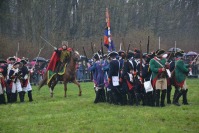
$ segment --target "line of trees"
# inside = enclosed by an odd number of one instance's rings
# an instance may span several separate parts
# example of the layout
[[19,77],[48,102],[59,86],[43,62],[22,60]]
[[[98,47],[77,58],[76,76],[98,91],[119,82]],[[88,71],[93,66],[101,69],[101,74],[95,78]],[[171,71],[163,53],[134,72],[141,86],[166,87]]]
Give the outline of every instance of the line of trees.
[[[105,24],[105,10],[107,6],[109,8],[112,34],[117,50],[119,48],[119,44],[122,40],[123,37],[126,44],[132,41],[132,45],[131,48],[137,47],[140,40],[142,41],[143,49],[146,51],[147,36],[149,35],[151,39],[150,42],[150,50],[156,50],[158,47],[158,37],[161,36],[161,47],[167,49],[174,46],[174,42],[177,41],[177,46],[185,50],[185,51],[192,50],[199,52],[199,40],[198,36],[199,32],[199,4],[198,0],[105,0],[45,0],[0,0],[0,46],[2,47],[0,51],[0,58],[5,58],[9,56],[13,56],[15,54],[18,42],[20,43],[20,47],[19,56],[28,56],[32,58],[36,56],[39,49],[44,43],[40,38],[40,36],[47,38],[49,42],[58,47],[60,46],[62,40],[68,40],[71,47],[74,47],[82,53],[81,45],[87,46],[89,50],[91,41],[96,44],[96,49],[99,49],[100,45],[100,41],[103,36]],[[41,55],[47,58],[49,58],[53,50],[46,45],[45,50],[42,51]],[[29,54],[25,51],[29,49]],[[90,52],[87,54],[91,56]]]

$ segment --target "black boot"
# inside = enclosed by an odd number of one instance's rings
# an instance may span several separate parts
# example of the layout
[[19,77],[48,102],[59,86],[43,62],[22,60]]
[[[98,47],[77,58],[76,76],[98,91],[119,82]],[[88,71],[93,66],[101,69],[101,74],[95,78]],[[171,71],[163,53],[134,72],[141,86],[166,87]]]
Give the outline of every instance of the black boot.
[[156,94],[155,99],[155,106],[158,107],[159,107],[159,103],[160,95],[160,89],[158,89],[157,88],[156,92],[155,96]]
[[11,103],[13,103],[18,102],[16,100],[17,94],[15,93],[11,93]]
[[[110,91],[106,90],[106,100],[108,104],[110,101]],[[107,89],[107,88],[106,87],[106,89]]]
[[17,102],[17,98],[18,94],[17,91],[14,96],[14,102]]
[[110,91],[112,92],[112,96],[113,104],[118,105],[119,104],[118,101],[117,92],[114,90]]
[[94,103],[98,103],[100,99],[100,93],[98,89],[96,92],[96,97],[94,101]]
[[6,93],[7,97],[7,103],[11,103],[12,102],[11,97],[11,93]]
[[122,94],[122,105],[127,105],[127,95],[126,94]]
[[0,104],[4,104],[5,103],[5,99],[4,98],[6,97],[3,98],[4,95],[2,94],[0,94]]
[[23,91],[19,92],[20,102],[23,103],[24,101],[23,92],[21,92]]
[[179,92],[179,90],[176,86],[175,89],[175,90],[173,98],[173,104],[174,102],[176,97]]
[[28,91],[29,102],[32,102],[33,101],[32,96],[32,91]]
[[101,90],[101,96],[102,102],[106,102],[106,100],[105,91],[103,87]]
[[184,90],[183,89],[182,95],[183,93],[183,103],[184,105],[188,105],[187,99],[187,95],[188,89]]
[[180,90],[176,95],[176,97],[174,99],[173,104],[177,106],[181,106],[180,105],[178,101],[181,96],[182,96],[182,92]]
[[109,104],[112,104],[113,103],[113,99],[112,92],[111,90],[109,91],[107,91],[107,92],[109,96]]
[[22,90],[23,102],[25,98],[25,93],[27,92],[23,91]]
[[164,107],[166,105],[164,103],[166,94],[166,90],[162,90],[161,99],[161,107]]
[[170,100],[171,92],[171,88],[172,90],[171,85],[170,85],[168,86],[167,87],[167,104],[171,104],[171,98]]
[[131,91],[129,92],[128,93],[128,99],[129,105],[133,105],[134,104],[132,91]]

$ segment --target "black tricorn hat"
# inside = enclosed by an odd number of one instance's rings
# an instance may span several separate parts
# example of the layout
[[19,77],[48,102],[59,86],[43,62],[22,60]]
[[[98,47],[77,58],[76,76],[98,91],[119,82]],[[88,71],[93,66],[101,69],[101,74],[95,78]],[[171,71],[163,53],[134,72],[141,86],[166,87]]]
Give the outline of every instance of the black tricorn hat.
[[155,53],[155,55],[160,55],[164,53],[166,51],[162,49],[158,49]]
[[140,58],[140,53],[136,53],[134,56],[134,58]]
[[135,53],[140,53],[140,49],[139,51],[136,47],[134,50]]
[[99,58],[100,60],[100,57],[98,53],[95,53],[93,56],[93,58],[98,60]]
[[120,55],[115,51],[113,51],[109,53],[108,56],[112,57]]
[[104,53],[103,58],[107,58],[107,54],[105,54]]
[[14,66],[22,63],[20,62],[16,62],[12,65]]
[[8,63],[4,60],[0,60],[0,63]]
[[182,57],[184,53],[184,51],[179,51],[175,53],[175,57]]
[[121,50],[118,51],[119,56],[122,56],[120,55],[125,54],[125,51]]
[[133,51],[129,51],[127,57],[129,59],[134,56],[134,55]]
[[12,61],[10,60],[16,61],[16,58],[12,57],[10,57],[6,60]]
[[23,58],[20,62],[25,65],[26,63],[27,65],[27,61],[24,59]]

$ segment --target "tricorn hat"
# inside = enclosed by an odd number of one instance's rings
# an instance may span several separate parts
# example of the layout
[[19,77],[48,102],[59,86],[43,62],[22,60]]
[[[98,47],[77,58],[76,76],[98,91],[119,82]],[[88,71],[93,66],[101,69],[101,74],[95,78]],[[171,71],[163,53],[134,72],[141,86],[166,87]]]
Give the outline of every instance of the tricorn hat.
[[119,56],[122,56],[120,55],[125,54],[125,51],[121,50],[118,51]]
[[16,58],[12,57],[10,57],[6,60],[12,61],[10,60],[16,61]]
[[99,60],[100,58],[99,54],[97,53],[96,52],[93,56],[93,58]]
[[0,63],[8,63],[4,60],[0,60]]
[[12,65],[14,66],[22,63],[20,62],[16,62]]
[[129,51],[127,55],[128,60],[129,59],[134,56],[134,55],[133,51]]
[[134,56],[134,58],[140,58],[140,53],[136,53]]
[[26,63],[27,65],[27,61],[24,59],[23,58],[20,62],[25,65]]
[[155,55],[160,55],[164,53],[166,51],[162,49],[158,49],[155,53]]
[[115,51],[113,51],[109,53],[108,56],[112,57],[120,55]]
[[184,51],[179,51],[175,53],[175,57],[182,57],[184,53]]

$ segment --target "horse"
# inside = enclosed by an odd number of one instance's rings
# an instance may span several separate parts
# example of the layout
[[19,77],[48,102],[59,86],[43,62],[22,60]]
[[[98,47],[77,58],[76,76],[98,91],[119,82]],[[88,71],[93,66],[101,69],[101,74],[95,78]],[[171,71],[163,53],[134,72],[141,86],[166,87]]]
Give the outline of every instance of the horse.
[[[76,64],[80,57],[79,53],[76,51],[71,51],[69,59],[68,64],[63,67],[66,67],[66,70],[64,74],[62,75],[61,76],[56,74],[56,75],[52,77],[51,81],[49,82],[48,86],[50,90],[50,96],[53,97],[53,92],[54,88],[56,85],[58,81],[57,78],[63,80],[64,88],[64,97],[66,97],[67,87],[67,83],[70,82],[71,82],[77,85],[79,89],[79,94],[77,95],[81,96],[82,95],[82,91],[81,87],[79,83],[76,79]],[[42,86],[46,84],[48,79],[48,72],[46,72],[43,79],[40,83],[38,88],[39,90],[43,87]],[[57,77],[58,76],[60,77]]]

